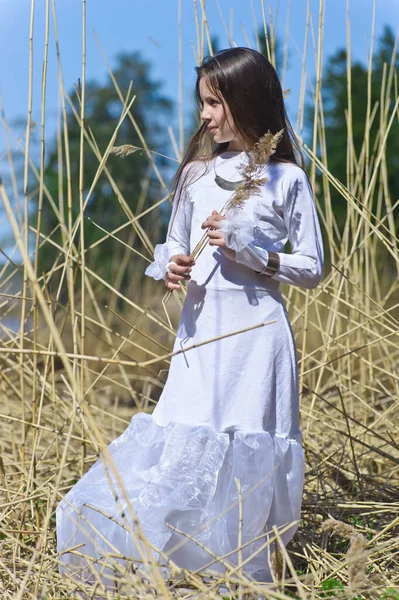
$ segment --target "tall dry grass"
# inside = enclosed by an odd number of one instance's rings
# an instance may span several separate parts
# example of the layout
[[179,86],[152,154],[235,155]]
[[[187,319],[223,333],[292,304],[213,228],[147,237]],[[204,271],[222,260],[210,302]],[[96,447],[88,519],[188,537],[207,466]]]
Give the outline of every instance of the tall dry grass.
[[[312,91],[315,107],[312,145],[302,145],[310,161],[310,177],[314,185],[317,168],[323,174],[323,186],[316,194],[332,264],[326,266],[323,282],[315,291],[285,288],[285,296],[297,341],[300,368],[302,425],[307,465],[302,524],[288,551],[277,541],[274,584],[266,588],[246,580],[240,569],[220,579],[176,571],[173,581],[165,583],[154,565],[147,581],[126,570],[115,594],[99,585],[84,590],[71,579],[57,573],[54,509],[59,500],[97,457],[100,450],[125,429],[134,411],[151,411],[162,389],[171,356],[171,349],[184,290],[162,307],[163,288],[141,276],[152,255],[154,242],[141,227],[143,199],[141,195],[134,210],[122,196],[106,164],[122,121],[128,118],[138,134],[160,186],[160,201],[150,209],[157,212],[168,190],[131,110],[134,88],[124,95],[113,78],[121,104],[121,119],[104,154],[99,151],[94,132],[85,128],[86,2],[82,0],[83,44],[80,108],[74,115],[81,128],[79,198],[72,198],[66,110],[73,108],[63,84],[54,0],[46,0],[46,36],[44,45],[40,165],[36,167],[30,153],[35,0],[31,3],[30,83],[25,144],[20,150],[24,157],[24,196],[22,206],[16,200],[17,176],[8,152],[13,191],[0,184],[0,194],[22,262],[16,265],[11,256],[1,268],[0,297],[3,319],[1,323],[0,434],[0,593],[3,600],[76,598],[85,590],[87,597],[114,598],[187,595],[199,597],[223,595],[314,598],[339,597],[399,598],[398,483],[399,378],[398,321],[398,243],[394,218],[397,202],[388,193],[386,163],[386,139],[398,114],[397,75],[390,63],[386,67],[380,107],[372,106],[368,89],[366,131],[361,152],[357,156],[353,143],[351,101],[347,108],[347,182],[339,181],[329,172],[322,95],[323,20],[324,0],[320,0],[318,22],[314,22],[308,6],[297,131],[302,132],[307,71],[306,40],[313,40],[317,84]],[[83,232],[86,204],[101,174],[105,173],[115,193],[115,200],[126,216],[126,225],[141,241],[141,251],[126,249],[128,259],[136,261],[139,275],[124,293],[118,285],[125,262],[115,270],[115,280],[104,281],[90,262]],[[60,209],[60,198],[52,197],[46,185],[44,144],[46,120],[45,96],[50,27],[56,36],[62,118],[58,142],[61,169],[65,156],[67,220]],[[212,46],[204,0],[193,3],[197,34],[195,57],[198,62]],[[58,246],[41,232],[40,212],[44,202],[50,203],[59,219],[63,242]],[[347,202],[347,221],[342,235],[337,228],[330,196],[335,188]],[[47,274],[38,273],[37,253],[43,244],[53,244],[54,266]],[[262,2],[262,14],[269,57],[275,59],[275,27],[270,15]],[[85,139],[98,160],[98,171],[93,181],[84,181]],[[29,214],[29,176],[37,181],[39,217],[36,223]],[[379,136],[371,147],[368,126],[379,112]],[[183,123],[181,110],[178,142],[172,137],[178,159],[183,149]],[[348,20],[348,93],[351,100],[350,55],[350,24]],[[18,332],[7,326],[9,316],[20,319]],[[118,244],[118,231],[104,231],[100,243],[111,235]],[[79,202],[79,217],[72,219],[72,202]],[[49,294],[49,285],[57,275],[57,293]],[[33,232],[35,252],[30,257],[29,232]],[[60,302],[61,287],[67,288],[67,302]],[[390,279],[381,264],[391,264]],[[98,299],[106,296],[111,300],[105,307]],[[2,122],[8,136],[13,136],[8,124]],[[223,23],[231,39],[223,13],[218,4]],[[117,298],[124,310],[116,310]],[[373,77],[370,57],[369,80]]]

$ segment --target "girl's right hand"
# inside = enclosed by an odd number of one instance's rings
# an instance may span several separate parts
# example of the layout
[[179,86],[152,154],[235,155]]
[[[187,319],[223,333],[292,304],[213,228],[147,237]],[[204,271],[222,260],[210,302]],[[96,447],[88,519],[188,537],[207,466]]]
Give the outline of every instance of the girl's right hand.
[[166,274],[165,280],[165,284],[168,289],[180,289],[180,280],[187,280],[191,279],[190,273],[193,265],[195,265],[195,261],[192,257],[181,254],[177,255],[173,256],[169,259],[177,264],[169,265],[169,270]]

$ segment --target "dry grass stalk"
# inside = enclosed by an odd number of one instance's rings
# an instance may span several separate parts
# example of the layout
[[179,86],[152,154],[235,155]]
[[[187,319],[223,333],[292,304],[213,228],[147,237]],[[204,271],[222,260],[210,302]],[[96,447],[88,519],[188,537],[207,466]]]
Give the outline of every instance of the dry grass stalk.
[[[242,541],[243,519],[243,503],[242,494],[241,481],[235,476],[235,483],[237,488],[239,500],[239,520],[238,541],[237,545],[238,549],[238,562],[239,566],[243,562],[242,555]],[[242,586],[240,584],[239,589],[239,600],[242,600],[243,594]],[[242,577],[242,570],[240,567],[239,572],[240,577]]]

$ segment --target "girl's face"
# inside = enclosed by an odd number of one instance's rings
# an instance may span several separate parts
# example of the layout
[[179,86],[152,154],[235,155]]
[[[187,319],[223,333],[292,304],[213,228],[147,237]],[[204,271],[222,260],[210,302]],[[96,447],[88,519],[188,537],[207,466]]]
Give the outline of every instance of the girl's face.
[[201,119],[206,123],[216,143],[229,143],[229,150],[235,150],[239,151],[243,150],[245,145],[238,133],[234,124],[230,110],[227,104],[219,99],[210,88],[207,83],[206,79],[202,77],[199,83],[199,87],[202,104],[202,109],[200,115]]

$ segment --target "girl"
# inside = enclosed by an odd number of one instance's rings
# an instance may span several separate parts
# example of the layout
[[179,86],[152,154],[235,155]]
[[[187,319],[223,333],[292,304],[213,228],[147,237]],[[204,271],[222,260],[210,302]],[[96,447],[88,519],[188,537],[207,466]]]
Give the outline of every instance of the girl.
[[[182,281],[189,281],[174,347],[181,352],[172,357],[168,379],[153,414],[136,413],[124,434],[110,445],[107,459],[99,460],[66,496],[57,509],[58,551],[63,551],[82,543],[79,553],[67,552],[60,556],[65,569],[88,578],[95,567],[105,576],[104,561],[116,571],[117,560],[106,555],[146,559],[135,531],[142,531],[152,546],[155,559],[169,557],[180,567],[195,570],[207,567],[220,572],[233,569],[239,559],[246,575],[260,581],[270,581],[270,555],[273,549],[273,527],[277,527],[283,543],[287,543],[296,530],[300,514],[304,474],[304,460],[299,423],[299,400],[297,359],[293,335],[280,291],[280,282],[311,288],[320,282],[323,264],[322,240],[312,192],[303,167],[303,160],[285,111],[282,90],[274,68],[263,55],[247,48],[232,48],[205,60],[197,70],[196,96],[201,110],[202,124],[193,137],[175,179],[175,196],[166,242],[155,247],[155,260],[147,269],[145,274],[164,281],[169,290],[179,289]],[[257,143],[268,131],[281,136],[275,152],[261,165],[263,178],[255,192],[238,208],[222,213],[227,201],[242,187],[243,171],[254,155]],[[195,261],[190,255],[205,232],[210,241]],[[288,239],[292,253],[283,252]]]

